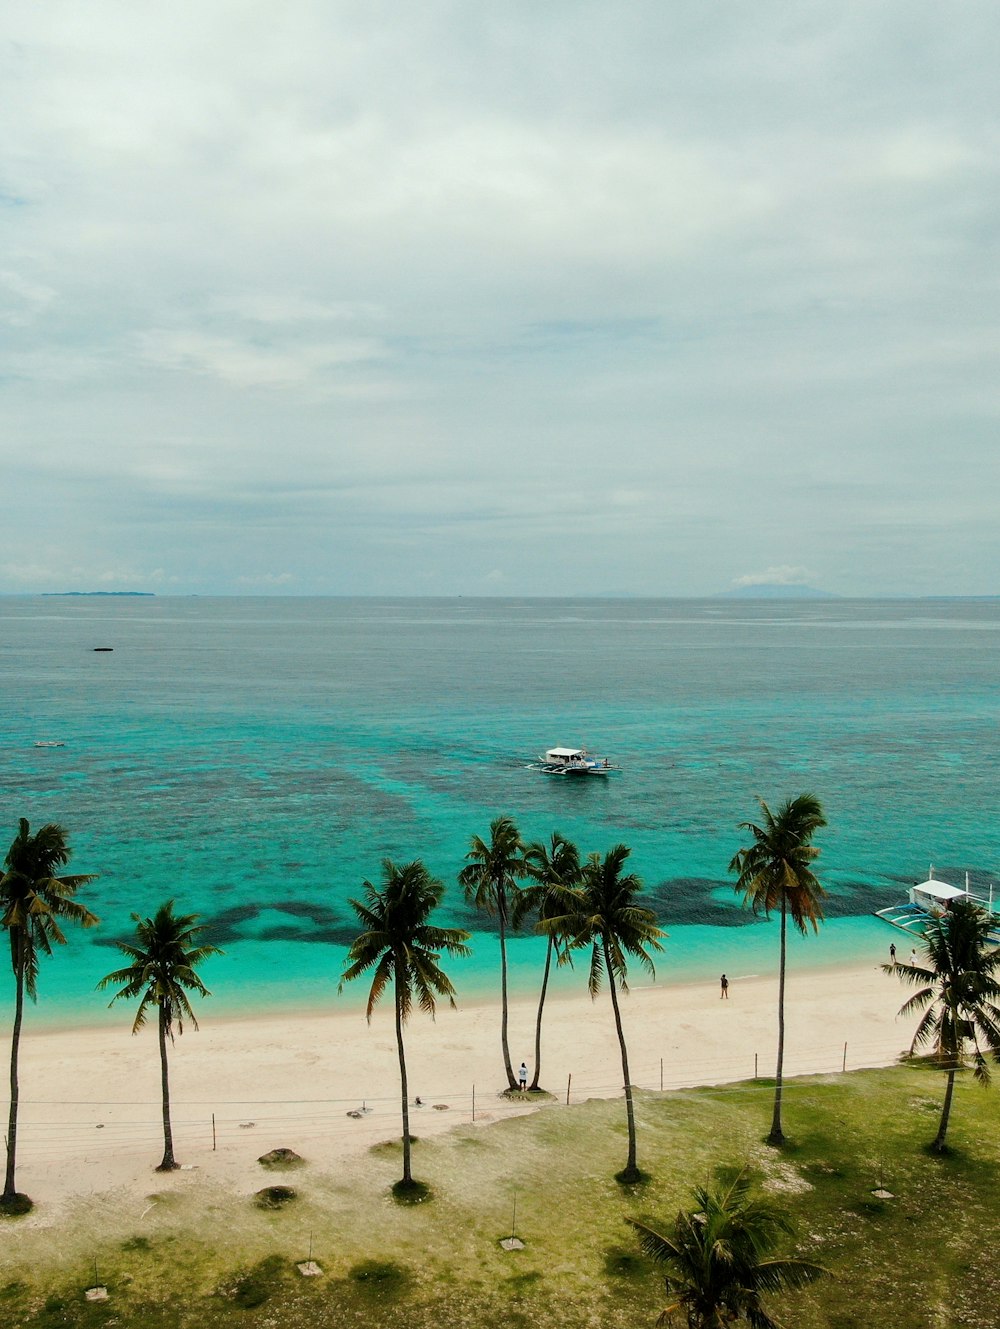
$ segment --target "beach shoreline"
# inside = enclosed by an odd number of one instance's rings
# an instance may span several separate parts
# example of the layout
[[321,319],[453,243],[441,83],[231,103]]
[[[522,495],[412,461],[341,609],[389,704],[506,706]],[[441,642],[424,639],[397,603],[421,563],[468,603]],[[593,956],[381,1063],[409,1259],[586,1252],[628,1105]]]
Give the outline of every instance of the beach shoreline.
[[[26,1222],[48,1224],[68,1201],[115,1191],[130,1208],[155,1191],[210,1182],[234,1193],[251,1193],[261,1185],[258,1156],[274,1147],[293,1148],[318,1167],[332,1169],[401,1133],[398,1070],[391,1003],[383,1003],[368,1025],[361,1010],[214,1016],[206,1002],[199,1011],[200,1032],[185,1030],[170,1051],[172,1112],[177,1156],[185,1170],[167,1175],[153,1173],[162,1151],[158,1056],[154,1029],[131,1036],[129,1022],[85,1028],[25,1029],[21,1049],[18,1185],[39,1207]],[[773,1075],[776,1037],[776,974],[732,977],[727,1001],[721,998],[719,982],[635,984],[622,1005],[632,1084],[642,1091],[725,1084]],[[439,1009],[436,1021],[414,1012],[405,1033],[411,1099],[422,1099],[411,1113],[411,1130],[427,1139],[459,1125],[477,1126],[539,1108],[538,1097],[507,1099],[500,1045],[499,997]],[[895,1018],[905,994],[875,963],[850,967],[799,969],[790,975],[786,1000],[786,1075],[835,1074],[847,1069],[891,1064],[908,1045],[913,1030]],[[545,1107],[622,1094],[620,1054],[607,992],[592,1002],[586,991],[560,994],[546,1005],[541,1056]],[[515,1070],[523,1058],[532,1072],[536,999],[519,996],[510,1002],[510,1051]],[[9,1031],[2,1031],[0,1058],[9,1054]]]

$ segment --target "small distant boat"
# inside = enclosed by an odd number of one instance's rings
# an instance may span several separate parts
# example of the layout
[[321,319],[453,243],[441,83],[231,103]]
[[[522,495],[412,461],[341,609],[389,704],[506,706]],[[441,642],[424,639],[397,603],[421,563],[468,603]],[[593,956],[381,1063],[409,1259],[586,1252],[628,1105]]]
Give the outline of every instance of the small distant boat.
[[1000,944],[1000,901],[995,902],[993,888],[990,887],[988,899],[969,890],[969,879],[967,873],[965,889],[957,887],[934,877],[934,868],[931,864],[927,881],[911,886],[906,901],[874,911],[875,916],[906,932],[922,936],[930,919],[945,917],[951,904],[958,899],[970,900],[986,912],[996,924],[991,940]]
[[114,648],[107,646],[99,646],[91,649],[95,652],[102,653],[114,652],[113,651]]
[[33,744],[37,748],[55,748],[65,746],[64,742],[60,740],[38,740]]
[[544,752],[531,767],[547,774],[581,776],[607,776],[619,771],[620,767],[610,763],[607,757],[601,757],[591,754],[585,749],[555,747]]

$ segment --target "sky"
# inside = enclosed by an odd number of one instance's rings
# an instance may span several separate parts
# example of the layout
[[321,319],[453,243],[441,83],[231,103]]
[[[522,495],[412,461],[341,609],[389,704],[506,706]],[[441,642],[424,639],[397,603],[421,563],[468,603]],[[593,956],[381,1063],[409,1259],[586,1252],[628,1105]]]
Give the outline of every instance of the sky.
[[160,594],[427,595],[709,595],[760,581],[809,584],[842,595],[1000,594],[1000,20],[994,0],[707,4],[703,0],[363,2],[7,0],[0,36],[0,593],[145,590]]

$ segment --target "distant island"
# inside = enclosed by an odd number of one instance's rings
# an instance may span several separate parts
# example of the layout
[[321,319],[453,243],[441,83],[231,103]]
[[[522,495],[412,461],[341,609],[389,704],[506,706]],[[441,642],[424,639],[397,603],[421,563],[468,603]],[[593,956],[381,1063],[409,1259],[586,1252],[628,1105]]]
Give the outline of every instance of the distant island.
[[79,597],[83,596],[94,597],[153,597],[156,593],[137,591],[68,591],[64,592],[42,592],[42,596],[57,597]]
[[833,593],[800,584],[770,583],[758,583],[739,587],[719,593],[715,598],[734,599],[827,599],[842,598]]

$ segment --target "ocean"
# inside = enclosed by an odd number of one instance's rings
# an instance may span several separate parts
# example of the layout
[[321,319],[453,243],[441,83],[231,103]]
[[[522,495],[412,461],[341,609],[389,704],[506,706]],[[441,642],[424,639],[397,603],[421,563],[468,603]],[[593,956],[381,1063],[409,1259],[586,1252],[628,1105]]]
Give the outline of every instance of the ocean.
[[[215,1011],[228,1013],[360,1003],[364,992],[335,992],[355,923],[348,900],[379,875],[381,859],[422,859],[448,888],[438,921],[474,931],[474,956],[447,964],[462,997],[483,997],[497,986],[497,945],[493,926],[469,910],[455,881],[470,839],[500,813],[513,816],[526,839],[546,839],[557,829],[591,853],[624,841],[669,940],[657,962],[658,982],[774,971],[777,927],[743,912],[726,868],[763,796],[771,804],[807,790],[821,798],[830,826],[818,835],[818,871],[829,895],[823,929],[793,945],[794,967],[880,961],[894,935],[871,911],[899,899],[933,862],[939,876],[984,886],[1000,877],[996,832],[999,600],[823,601],[247,598],[48,596],[0,598],[0,841],[11,842],[20,816],[64,825],[74,852],[69,870],[100,874],[81,894],[102,922],[42,962],[36,1020],[90,1023],[110,1018],[95,982],[120,963],[114,940],[128,936],[131,912],[150,913],[166,898],[199,915],[226,954],[205,966]],[[552,745],[587,746],[623,768],[608,780],[553,778],[529,768],[539,753]],[[529,935],[510,943],[514,990],[535,991],[543,942]],[[585,982],[580,966],[557,977],[563,991]],[[0,980],[0,1003],[9,1008],[14,984]]]

